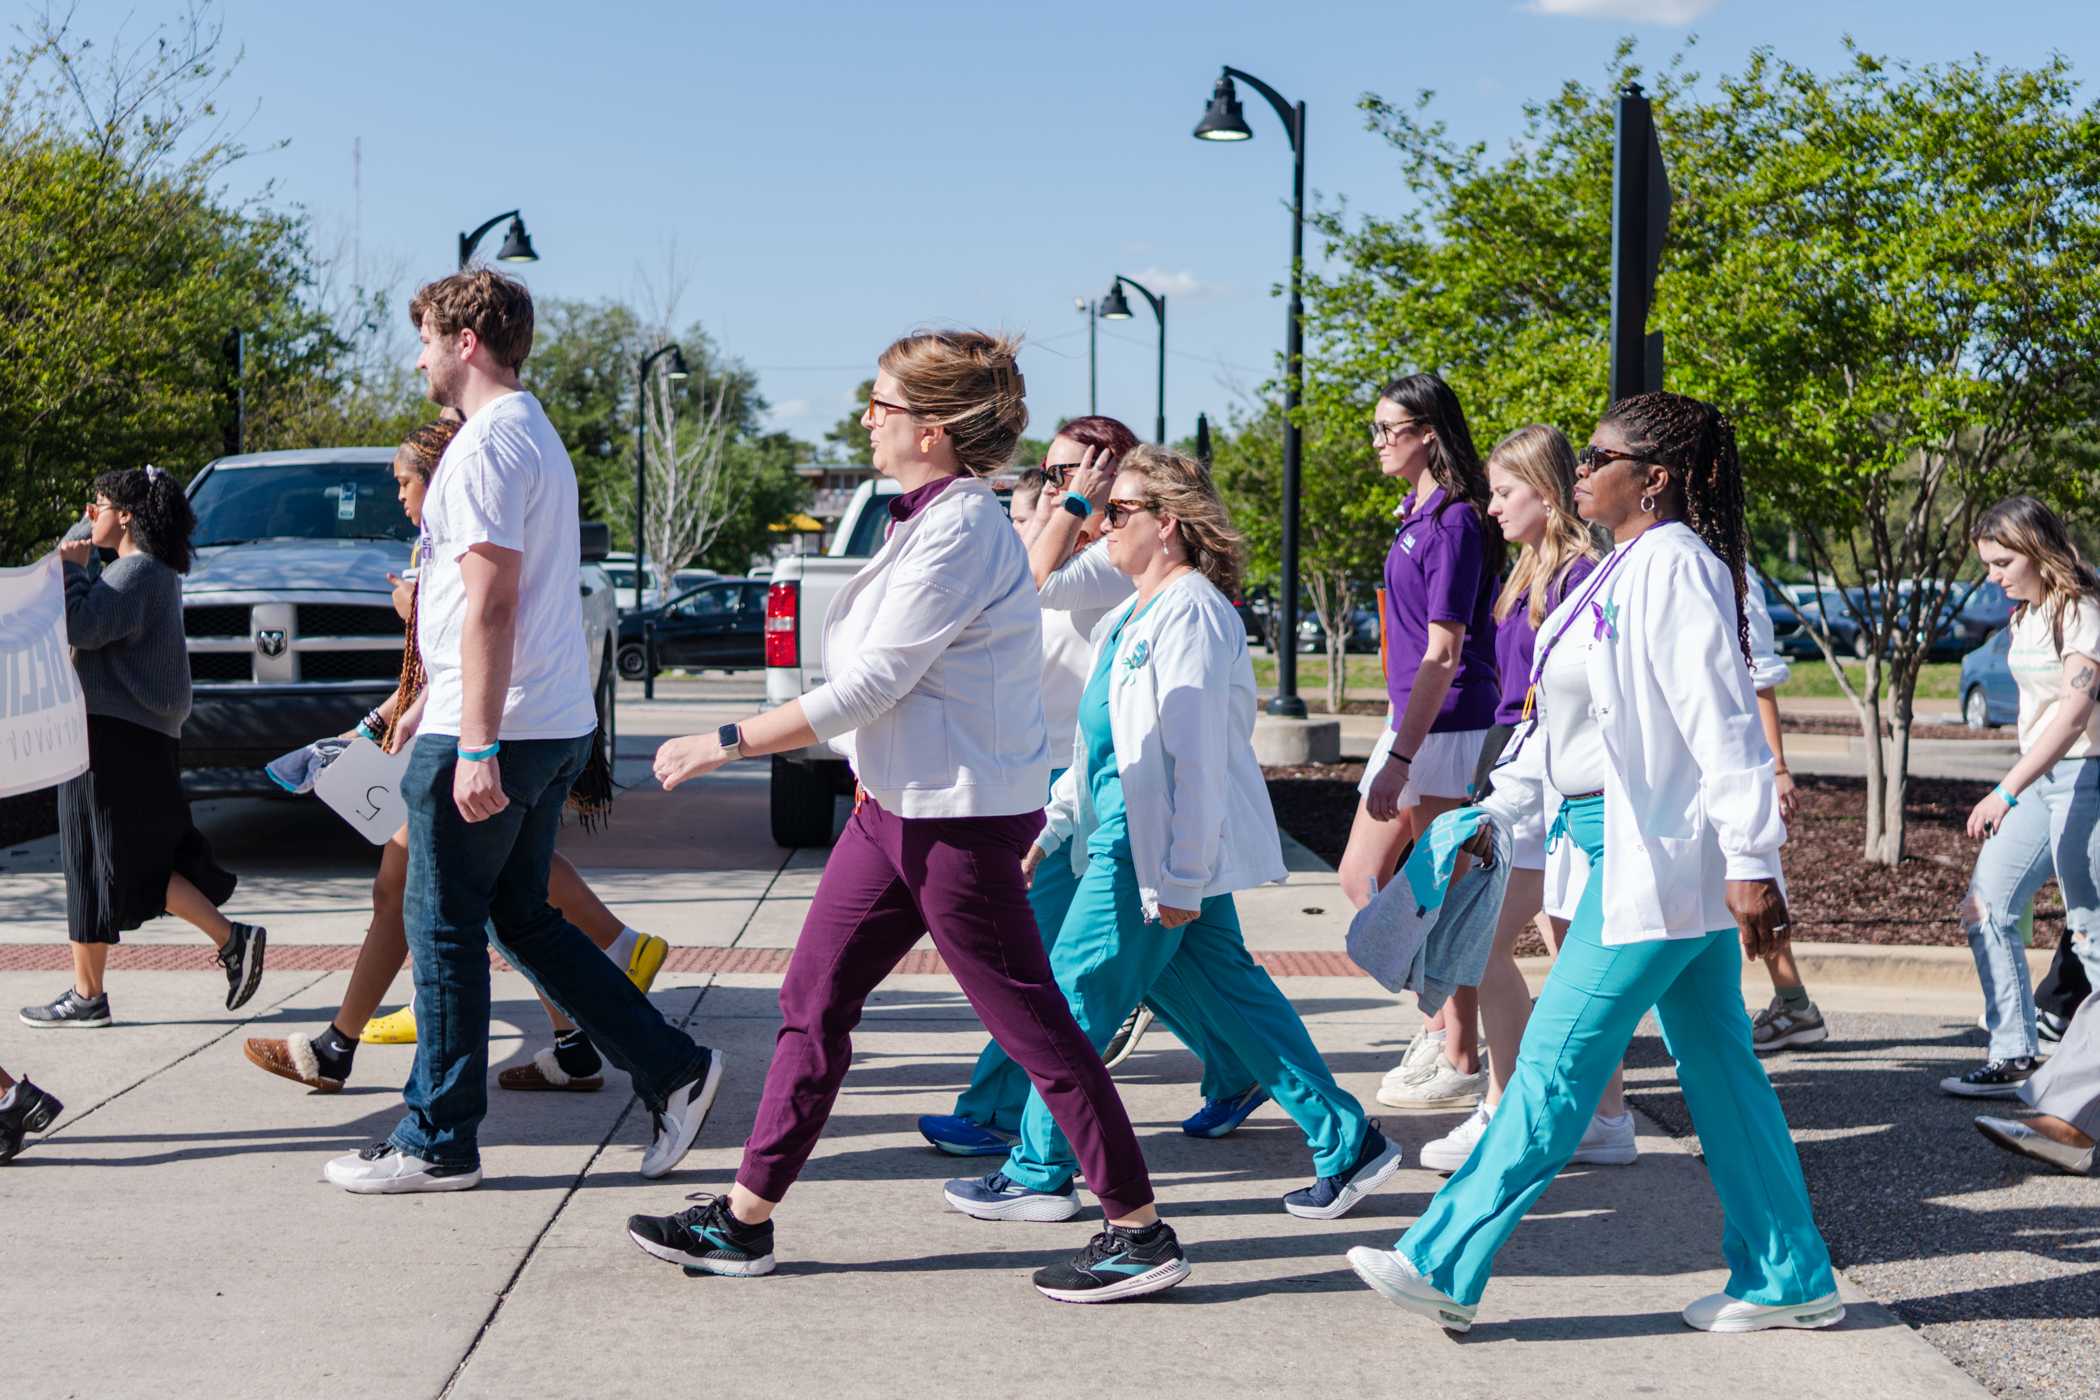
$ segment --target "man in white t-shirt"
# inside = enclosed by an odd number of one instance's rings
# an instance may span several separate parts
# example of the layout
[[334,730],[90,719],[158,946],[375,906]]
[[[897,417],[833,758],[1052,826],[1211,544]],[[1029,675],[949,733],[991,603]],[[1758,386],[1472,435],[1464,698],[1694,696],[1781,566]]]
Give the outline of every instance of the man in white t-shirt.
[[466,415],[430,482],[422,522],[430,543],[420,577],[417,639],[426,675],[426,709],[401,788],[409,813],[409,866],[404,915],[417,992],[418,1055],[403,1095],[409,1111],[388,1139],[327,1164],[328,1180],[357,1194],[468,1190],[480,1181],[477,1128],[485,1114],[490,999],[489,938],[631,1078],[652,1115],[653,1139],[640,1167],[644,1177],[662,1177],[689,1151],[718,1089],[722,1058],[668,1023],[626,975],[547,903],[548,873],[563,804],[591,752],[596,724],[580,606],[580,537],[575,475],[562,441],[518,377],[534,335],[531,298],[521,283],[479,266],[426,285],[410,304],[431,399]]

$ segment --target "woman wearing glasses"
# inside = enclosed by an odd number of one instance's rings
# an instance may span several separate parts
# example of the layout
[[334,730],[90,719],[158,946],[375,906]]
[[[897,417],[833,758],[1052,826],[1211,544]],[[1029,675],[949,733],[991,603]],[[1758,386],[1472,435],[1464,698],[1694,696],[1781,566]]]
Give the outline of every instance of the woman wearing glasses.
[[1773,759],[1760,730],[1748,662],[1742,489],[1732,424],[1711,404],[1654,392],[1616,403],[1594,432],[1573,494],[1580,513],[1611,532],[1617,548],[1541,626],[1534,664],[1535,718],[1483,804],[1513,824],[1539,809],[1587,855],[1589,876],[1560,952],[1526,1029],[1508,1089],[1474,1149],[1393,1251],[1353,1248],[1348,1261],[1383,1296],[1456,1332],[1469,1329],[1499,1248],[1581,1142],[1599,1098],[1648,1008],[1656,1009],[1723,1211],[1728,1287],[1685,1308],[1688,1326],[1722,1332],[1830,1326],[1844,1316],[1783,1112],[1754,1050],[1741,995],[1742,961],[1787,941],[1788,914],[1776,880],[1785,830],[1778,811]]
[[[1371,433],[1382,473],[1408,487],[1385,566],[1384,632],[1390,716],[1359,784],[1360,802],[1339,870],[1344,894],[1360,909],[1392,875],[1401,852],[1439,815],[1468,799],[1485,739],[1499,703],[1493,606],[1507,554],[1501,536],[1485,524],[1491,493],[1457,396],[1440,377],[1427,373],[1402,376],[1386,384],[1375,407]],[[1377,1092],[1379,1102],[1399,1109],[1471,1108],[1485,1089],[1473,1019],[1448,1006],[1423,1029]]]
[[[1064,521],[1052,544],[1053,560],[1039,579],[1044,663],[1041,697],[1052,763],[1051,786],[1064,774],[1081,697],[1093,667],[1092,631],[1133,590],[1128,576],[1110,566],[1099,540],[1102,515],[1083,495],[1069,508],[1065,486],[1083,465],[1120,460],[1138,445],[1133,431],[1113,417],[1091,416],[1067,421],[1050,444],[1035,483],[1025,475],[1014,499],[1031,483],[1039,487],[1033,510],[1015,520],[1023,541],[1033,544],[1049,526]],[[950,1114],[921,1116],[918,1129],[937,1149],[954,1156],[1004,1156],[1013,1146],[1031,1087],[1027,1075],[993,1039],[981,1050],[970,1082]],[[1182,1126],[1191,1136],[1218,1136],[1210,1116],[1213,1101],[1237,1105],[1259,1092],[1231,1054],[1201,1027],[1185,1028],[1169,1019],[1168,1025],[1205,1064],[1206,1108]],[[1035,875],[1027,897],[1047,949],[1053,951],[1079,881],[1068,863],[1055,862]],[[1245,1111],[1230,1120],[1236,1128]]]
[[[1400,1155],[1333,1079],[1292,1006],[1246,950],[1232,895],[1286,876],[1273,812],[1251,744],[1256,694],[1244,627],[1229,600],[1238,586],[1240,541],[1202,464],[1149,445],[1122,458],[1105,509],[1107,559],[1134,585],[1135,596],[1095,627],[1095,659],[1079,706],[1070,760],[1024,864],[1037,879],[1055,864],[1068,864],[1080,880],[1051,957],[1059,985],[1097,1051],[1142,999],[1178,1023],[1208,1026],[1304,1130],[1315,1158],[1316,1182],[1283,1198],[1286,1211],[1305,1218],[1336,1219],[1395,1172]],[[1079,1212],[1074,1155],[1040,1097],[1030,1097],[1018,1142],[998,1172],[947,1182],[945,1198],[953,1208],[980,1219],[1064,1220]]]
[[1020,862],[1040,828],[1051,754],[1042,729],[1042,611],[1021,543],[983,476],[1006,466],[1028,417],[1014,341],[977,332],[937,331],[906,336],[884,350],[866,414],[874,469],[898,482],[888,541],[832,602],[824,627],[825,684],[796,700],[710,734],[671,740],[658,751],[654,772],[668,790],[734,760],[828,742],[852,763],[860,788],[854,813],[828,861],[780,993],[783,1020],[754,1126],[732,1191],[672,1216],[631,1218],[629,1236],[651,1255],[704,1272],[749,1276],[773,1270],[772,1215],[815,1147],[851,1058],[850,1036],[867,997],[926,931],[989,1031],[1025,1072],[1075,1142],[1108,1224],[1076,1259],[1038,1270],[1034,1286],[1057,1301],[1107,1302],[1158,1291],[1186,1278],[1188,1266],[1171,1228],[1158,1219],[1144,1158],[1110,1076],[1057,989],[1028,900]]

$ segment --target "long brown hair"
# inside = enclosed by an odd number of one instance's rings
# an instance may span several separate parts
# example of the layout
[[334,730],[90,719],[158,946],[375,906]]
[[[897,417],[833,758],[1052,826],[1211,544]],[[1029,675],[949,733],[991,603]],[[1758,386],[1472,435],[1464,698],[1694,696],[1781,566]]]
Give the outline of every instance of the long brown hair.
[[1538,546],[1525,548],[1495,602],[1492,614],[1498,623],[1509,619],[1520,599],[1528,599],[1528,618],[1534,630],[1541,625],[1551,608],[1551,587],[1577,559],[1598,557],[1595,536],[1574,509],[1572,494],[1576,459],[1567,437],[1550,425],[1532,424],[1504,436],[1490,452],[1485,466],[1490,473],[1497,468],[1507,471],[1546,503],[1548,512],[1545,534]]
[[1239,597],[1244,539],[1230,524],[1229,514],[1207,470],[1200,462],[1157,445],[1145,444],[1135,448],[1116,463],[1117,472],[1133,472],[1145,478],[1149,504],[1157,515],[1173,519],[1189,563],[1230,600]]
[[[2043,603],[2051,618],[2055,650],[2061,655],[2065,614],[2087,599],[2100,600],[2100,575],[2083,561],[2061,518],[2035,497],[2019,495],[2004,499],[1987,509],[1971,529],[1971,543],[1990,542],[2027,558],[2034,564],[2046,591]],[[2023,617],[2030,604],[2015,605],[2014,617]]]

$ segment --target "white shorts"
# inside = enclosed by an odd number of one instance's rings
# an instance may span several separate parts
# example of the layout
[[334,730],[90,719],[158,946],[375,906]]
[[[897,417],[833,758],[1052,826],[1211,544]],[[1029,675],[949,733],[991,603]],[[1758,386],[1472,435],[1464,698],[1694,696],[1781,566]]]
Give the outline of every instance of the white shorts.
[[[1404,810],[1418,805],[1423,797],[1463,800],[1472,796],[1471,785],[1488,728],[1466,731],[1433,732],[1425,738],[1409,766],[1409,776],[1399,798],[1399,809]],[[1358,786],[1360,798],[1368,796],[1370,786],[1391,753],[1396,736],[1390,724],[1384,729],[1367,762]]]

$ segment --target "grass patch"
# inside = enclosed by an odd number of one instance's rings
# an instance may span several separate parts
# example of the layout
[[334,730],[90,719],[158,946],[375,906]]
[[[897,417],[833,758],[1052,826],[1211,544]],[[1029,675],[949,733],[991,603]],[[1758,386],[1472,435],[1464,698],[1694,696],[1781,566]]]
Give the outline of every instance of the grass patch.
[[[1344,657],[1349,700],[1383,698],[1385,687],[1378,656],[1374,654],[1351,654]],[[1297,682],[1300,695],[1310,698],[1323,699],[1329,680],[1329,665],[1326,656],[1300,653],[1297,664]],[[1252,659],[1257,689],[1270,690],[1276,685],[1278,663],[1274,656],[1254,655]]]
[[[1792,675],[1779,693],[1786,698],[1845,698],[1827,661],[1818,658],[1811,660],[1792,659]],[[1927,663],[1920,672],[1916,695],[1919,700],[1957,700],[1961,666],[1958,662]],[[1865,664],[1861,662],[1845,662],[1847,679],[1857,687],[1865,683]],[[1887,694],[1887,680],[1884,674],[1884,699]]]

